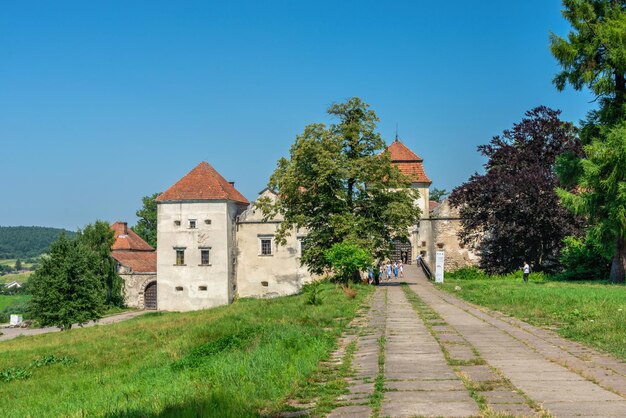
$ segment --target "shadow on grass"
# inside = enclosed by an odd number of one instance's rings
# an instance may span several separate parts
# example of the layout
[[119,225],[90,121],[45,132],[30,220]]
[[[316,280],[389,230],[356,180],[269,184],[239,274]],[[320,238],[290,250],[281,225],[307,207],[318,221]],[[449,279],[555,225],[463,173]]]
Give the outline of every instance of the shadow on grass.
[[108,418],[201,418],[210,417],[239,418],[258,417],[263,416],[256,411],[250,409],[250,405],[245,405],[236,398],[223,394],[210,394],[207,399],[198,400],[194,399],[165,407],[161,412],[156,413],[152,411],[147,411],[143,408],[111,413],[104,415]]

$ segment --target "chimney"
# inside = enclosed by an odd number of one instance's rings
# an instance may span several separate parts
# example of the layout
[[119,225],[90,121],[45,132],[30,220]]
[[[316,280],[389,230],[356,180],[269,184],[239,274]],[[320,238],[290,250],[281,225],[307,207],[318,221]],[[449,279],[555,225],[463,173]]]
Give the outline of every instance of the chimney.
[[233,181],[229,181],[228,183],[232,186],[234,187],[235,186],[235,182]]
[[127,223],[128,222],[122,222],[123,228],[123,235],[127,235],[128,234]]

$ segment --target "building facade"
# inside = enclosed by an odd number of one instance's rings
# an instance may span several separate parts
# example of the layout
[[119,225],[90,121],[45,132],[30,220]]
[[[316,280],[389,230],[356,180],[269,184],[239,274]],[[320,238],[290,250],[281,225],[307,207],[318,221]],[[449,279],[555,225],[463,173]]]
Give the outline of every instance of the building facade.
[[[119,264],[118,270],[125,280],[128,305],[143,308],[156,308],[169,311],[188,311],[208,308],[231,303],[235,296],[261,298],[287,295],[299,292],[303,285],[314,279],[300,263],[303,248],[302,239],[307,232],[293,228],[285,245],[277,245],[274,236],[281,221],[281,217],[265,220],[260,210],[236,190],[234,183],[226,180],[208,163],[202,162],[157,198],[157,247],[156,254],[148,244],[139,242],[125,224],[113,224],[121,247],[112,252]],[[459,244],[456,236],[461,222],[446,202],[431,212],[433,202],[429,201],[429,188],[432,182],[425,173],[422,159],[397,139],[387,149],[394,165],[410,179],[411,186],[420,193],[414,204],[421,209],[421,220],[409,229],[408,240],[396,239],[391,257],[412,263],[419,254],[433,266],[436,250],[445,250],[452,269],[475,263],[477,257]],[[266,188],[258,197],[275,199],[277,194]],[[145,265],[139,266],[142,259]]]

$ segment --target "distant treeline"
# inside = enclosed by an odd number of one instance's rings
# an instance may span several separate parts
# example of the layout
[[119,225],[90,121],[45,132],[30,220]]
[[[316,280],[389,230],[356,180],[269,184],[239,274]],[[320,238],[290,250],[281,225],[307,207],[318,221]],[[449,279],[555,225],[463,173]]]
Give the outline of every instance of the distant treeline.
[[38,227],[34,226],[30,227],[23,226],[13,227],[0,227],[0,259],[8,259],[36,257],[46,252],[50,244],[56,240],[63,231],[69,237],[75,236],[75,232],[69,231],[63,229],[44,227]]

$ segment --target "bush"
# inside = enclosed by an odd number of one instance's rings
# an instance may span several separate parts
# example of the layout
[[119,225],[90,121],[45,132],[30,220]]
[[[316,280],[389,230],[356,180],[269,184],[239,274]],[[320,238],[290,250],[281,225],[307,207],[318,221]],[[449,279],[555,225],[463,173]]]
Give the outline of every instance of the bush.
[[347,282],[352,279],[360,282],[359,272],[364,270],[373,265],[373,255],[370,251],[350,241],[345,241],[334,245],[330,249],[325,252],[325,256],[328,262],[332,267],[338,279],[343,282]]
[[570,280],[600,280],[608,278],[610,270],[611,257],[603,252],[601,247],[588,237],[586,239],[570,236],[565,238],[560,260],[565,270],[557,276],[559,279]]
[[303,292],[306,296],[305,303],[311,305],[321,305],[323,301],[321,295],[322,290],[321,285],[322,281],[314,281],[303,286]]

